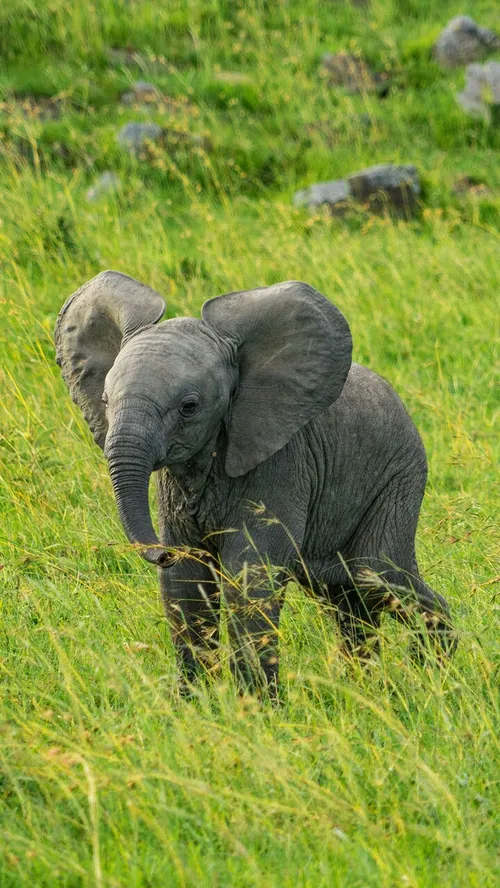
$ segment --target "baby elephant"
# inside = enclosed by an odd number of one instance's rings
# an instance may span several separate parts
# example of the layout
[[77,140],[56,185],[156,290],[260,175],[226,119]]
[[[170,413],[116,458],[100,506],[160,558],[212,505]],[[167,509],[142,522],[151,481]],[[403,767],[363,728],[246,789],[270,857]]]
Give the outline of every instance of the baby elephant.
[[[158,324],[166,307],[159,293],[121,273],[106,270],[71,295],[59,314],[55,331],[57,360],[74,401],[78,404],[107,459],[120,517],[129,540],[140,545],[144,559],[158,566],[161,591],[185,678],[189,681],[217,650],[221,577],[224,581],[234,670],[240,681],[254,686],[277,683],[277,630],[285,583],[291,575],[333,604],[347,653],[366,654],[384,610],[427,631],[419,634],[422,644],[432,641],[439,651],[451,651],[455,644],[447,602],[424,583],[417,568],[414,541],[427,470],[423,445],[398,396],[383,378],[351,361],[352,342],[348,324],[338,308],[309,285],[294,281],[212,298],[203,305],[201,319],[175,318]],[[157,472],[160,542],[153,527],[148,502],[150,473]]]

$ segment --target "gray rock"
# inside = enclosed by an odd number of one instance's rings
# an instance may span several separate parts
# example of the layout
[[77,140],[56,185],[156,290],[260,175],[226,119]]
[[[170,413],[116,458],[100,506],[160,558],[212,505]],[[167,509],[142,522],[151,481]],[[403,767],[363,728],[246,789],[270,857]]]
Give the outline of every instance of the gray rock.
[[162,102],[162,94],[154,84],[146,81],[136,81],[132,86],[131,90],[126,92],[121,95],[121,101],[125,104],[150,104]]
[[162,127],[155,123],[146,123],[130,122],[122,127],[117,136],[119,145],[130,153],[136,156],[147,156],[148,144],[152,143],[164,149],[169,149],[173,152],[181,148],[201,149],[209,152],[213,148],[211,137],[177,130],[169,127]]
[[417,199],[421,191],[418,173],[415,166],[409,165],[380,164],[365,169],[349,176],[347,180],[352,196],[363,203],[368,202],[372,210],[379,211],[390,208],[406,216],[412,216],[417,210]]
[[295,194],[293,200],[295,206],[315,207],[326,204],[335,212],[341,212],[356,202],[369,205],[370,209],[378,212],[389,209],[408,218],[417,211],[417,199],[421,191],[418,173],[415,167],[411,165],[380,164],[355,173],[345,179],[335,180],[315,184]]
[[117,192],[120,188],[121,184],[119,177],[111,171],[104,171],[92,187],[87,190],[86,195],[86,200],[89,202],[93,202],[97,200],[104,194]]
[[295,206],[315,207],[325,205],[334,206],[342,202],[348,201],[351,196],[349,186],[346,180],[341,179],[315,184],[294,194],[293,201]]
[[437,40],[433,48],[433,55],[437,62],[444,68],[457,67],[471,63],[481,59],[489,52],[500,49],[500,36],[489,29],[478,26],[469,16],[458,16],[450,21]]
[[15,109],[20,111],[24,117],[31,118],[36,118],[42,121],[55,120],[59,119],[64,112],[68,110],[68,103],[63,101],[57,97],[40,97],[32,95],[25,95],[18,97],[14,95],[12,106],[8,101],[1,104],[7,112]]
[[500,62],[491,61],[483,65],[477,64],[468,65],[466,69],[466,80],[465,89],[457,95],[457,100],[466,113],[490,121],[494,108],[500,104]]
[[358,199],[363,200],[378,191],[396,187],[405,183],[417,196],[420,192],[420,185],[418,173],[416,167],[412,165],[379,164],[352,174],[347,178],[352,192]]
[[155,123],[147,123],[129,122],[122,127],[118,134],[117,139],[120,146],[133,154],[137,155],[146,148],[148,143],[152,142],[157,143],[162,139],[163,133],[162,127]]

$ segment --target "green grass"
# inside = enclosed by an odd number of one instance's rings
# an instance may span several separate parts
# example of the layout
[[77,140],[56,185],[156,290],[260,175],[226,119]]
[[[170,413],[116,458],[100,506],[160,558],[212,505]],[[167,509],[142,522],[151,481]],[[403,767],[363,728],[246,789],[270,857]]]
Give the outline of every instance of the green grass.
[[[458,9],[450,2],[375,0],[370,4],[294,2],[81,2],[5,0],[0,11],[0,150],[1,154],[0,307],[0,888],[16,886],[310,886],[482,886],[498,885],[500,553],[498,530],[499,316],[499,130],[463,116],[452,93],[463,84],[463,72],[441,73],[428,56],[435,34]],[[386,376],[402,396],[424,438],[431,469],[417,538],[424,575],[451,603],[461,642],[456,658],[442,671],[409,663],[403,629],[384,624],[381,660],[365,671],[344,665],[331,617],[299,589],[291,589],[281,628],[283,703],[278,709],[236,693],[224,664],[219,678],[202,683],[192,702],[177,695],[174,660],[153,573],[127,545],[117,518],[106,468],[54,364],[53,324],[64,299],[85,280],[107,267],[123,270],[165,293],[169,315],[198,313],[203,301],[218,293],[294,278],[308,281],[335,301],[351,322],[357,359]],[[346,221],[291,208],[294,189],[382,161],[414,162],[421,170],[425,197],[421,217],[409,224],[360,213]],[[323,51],[360,50],[378,70],[390,69],[394,86],[386,99],[332,92],[316,72]],[[124,158],[116,144],[116,130],[129,119],[152,119],[211,140],[212,148],[155,153],[147,161]],[[153,80],[172,101],[162,111],[121,108],[117,98],[136,78]],[[121,175],[122,191],[89,205],[84,193],[104,168]],[[28,97],[60,96],[63,114],[48,122],[23,112],[19,104]],[[143,71],[109,63],[107,49],[130,46],[143,55]],[[492,195],[456,197],[452,182],[467,173],[488,185]],[[493,0],[479,0],[472,14],[484,26],[496,26]],[[245,73],[248,82],[218,81],[219,71]],[[369,133],[355,122],[362,112],[373,118]]]

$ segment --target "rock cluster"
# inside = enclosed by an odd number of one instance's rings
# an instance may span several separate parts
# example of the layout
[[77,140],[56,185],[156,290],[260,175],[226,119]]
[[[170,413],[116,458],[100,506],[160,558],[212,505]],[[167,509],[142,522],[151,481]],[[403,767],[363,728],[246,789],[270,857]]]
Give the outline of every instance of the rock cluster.
[[178,131],[168,127],[163,127],[155,123],[142,123],[133,121],[124,125],[118,133],[117,140],[120,147],[137,157],[147,152],[148,146],[153,143],[165,148],[168,144],[172,147],[186,144],[195,147],[200,147],[208,151],[212,147],[209,139],[201,136],[185,132]]
[[314,184],[305,189],[299,191],[295,193],[293,200],[295,206],[318,207],[316,206],[327,205],[333,208],[348,201],[351,197],[350,189],[347,180],[343,179],[338,179]]
[[[410,165],[380,164],[351,174],[345,178],[316,183],[294,194],[294,205],[311,207],[328,206],[332,213],[341,215],[351,208],[361,206],[378,213],[386,210],[410,219],[418,209],[421,189],[417,169]],[[493,123],[500,123],[500,61],[479,62],[486,54],[500,49],[500,35],[478,24],[468,16],[457,16],[447,24],[433,47],[434,59],[445,69],[467,65],[465,87],[456,97],[463,111]],[[126,122],[116,134],[118,145],[133,157],[152,160],[157,151],[173,152],[180,147],[188,150],[199,147],[209,151],[212,147],[209,138],[186,132],[182,120],[177,130],[171,118],[180,111],[196,116],[199,108],[190,105],[186,97],[169,98],[152,82],[138,79],[120,98],[120,102],[146,119]],[[321,73],[329,84],[351,94],[374,94],[382,97],[388,93],[390,82],[388,73],[375,71],[365,60],[351,52],[340,51],[323,55]],[[109,49],[109,63],[119,66],[142,69],[144,77],[153,76],[155,70],[164,72],[169,68],[165,58],[147,55],[129,47]],[[60,98],[15,97],[15,105],[24,115],[44,120],[58,119],[64,105]],[[107,170],[98,177],[85,196],[89,202],[97,201],[102,195],[119,191],[121,187],[119,177]],[[252,83],[250,76],[243,71],[213,71],[213,81],[232,86]],[[320,122],[307,125],[308,132],[321,134],[328,145],[335,148],[337,131],[328,118],[327,123]],[[51,145],[51,153],[69,165],[75,161],[69,147],[56,142]],[[358,125],[367,132],[373,124],[373,117],[366,112],[357,114]],[[168,115],[170,126],[164,126],[147,119],[153,110]],[[466,191],[484,194],[485,185],[465,187],[456,188],[457,195]]]
[[294,205],[299,206],[315,207],[326,204],[334,214],[342,214],[355,203],[366,204],[376,213],[387,209],[407,218],[415,214],[421,189],[417,169],[412,165],[379,164],[351,174],[345,179],[334,180],[327,182],[317,183],[294,194]]
[[500,36],[490,29],[479,26],[469,16],[458,16],[451,20],[441,34],[435,44],[433,50],[434,57],[440,66],[444,68],[460,67],[481,59],[489,52],[500,49]]
[[500,62],[491,61],[483,65],[479,64],[468,65],[466,69],[466,80],[465,89],[457,95],[457,99],[462,108],[469,114],[483,118],[489,122],[495,109],[500,107]]

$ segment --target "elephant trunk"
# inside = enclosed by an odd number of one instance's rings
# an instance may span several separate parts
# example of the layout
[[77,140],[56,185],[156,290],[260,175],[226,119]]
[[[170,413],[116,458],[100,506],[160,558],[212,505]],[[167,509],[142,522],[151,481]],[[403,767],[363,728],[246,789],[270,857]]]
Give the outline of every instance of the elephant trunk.
[[121,443],[106,444],[106,452],[113,489],[121,521],[127,536],[131,542],[140,544],[144,547],[140,554],[151,563],[164,567],[169,566],[170,558],[166,551],[162,548],[152,524],[148,497],[149,481],[153,466],[151,454],[134,442],[132,446]]

